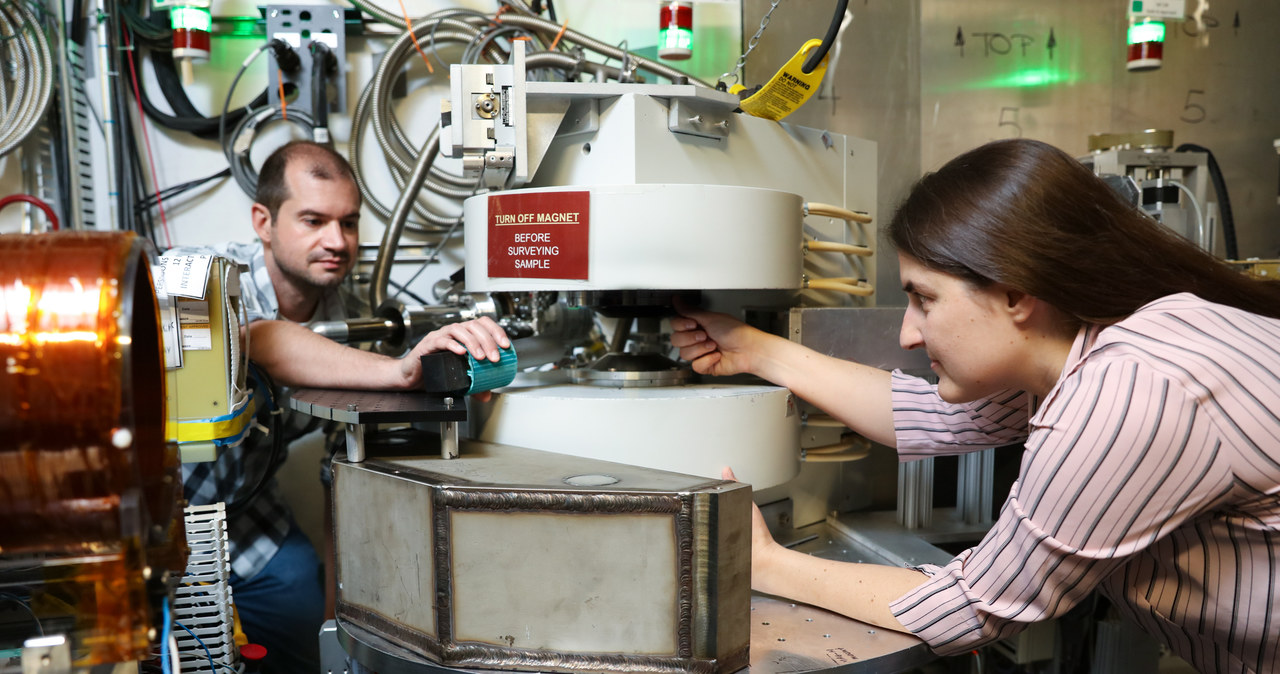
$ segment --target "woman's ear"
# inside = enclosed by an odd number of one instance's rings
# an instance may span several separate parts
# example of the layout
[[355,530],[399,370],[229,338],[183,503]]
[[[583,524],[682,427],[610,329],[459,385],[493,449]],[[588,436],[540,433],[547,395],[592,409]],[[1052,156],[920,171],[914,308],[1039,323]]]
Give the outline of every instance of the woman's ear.
[[1004,291],[1005,301],[1005,308],[1011,318],[1015,323],[1024,324],[1031,319],[1036,310],[1045,306],[1038,299],[1026,292],[1006,287]]

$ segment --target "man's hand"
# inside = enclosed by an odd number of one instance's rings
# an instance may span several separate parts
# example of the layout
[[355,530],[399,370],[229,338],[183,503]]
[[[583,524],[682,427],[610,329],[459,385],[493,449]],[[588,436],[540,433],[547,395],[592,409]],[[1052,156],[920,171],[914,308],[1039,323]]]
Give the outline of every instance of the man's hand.
[[[413,389],[419,386],[421,381],[421,356],[434,352],[447,350],[460,355],[470,355],[478,360],[500,361],[500,349],[510,348],[511,344],[504,330],[494,321],[487,317],[448,325],[426,335],[399,363],[405,389]],[[481,394],[480,399],[487,400],[487,394]]]

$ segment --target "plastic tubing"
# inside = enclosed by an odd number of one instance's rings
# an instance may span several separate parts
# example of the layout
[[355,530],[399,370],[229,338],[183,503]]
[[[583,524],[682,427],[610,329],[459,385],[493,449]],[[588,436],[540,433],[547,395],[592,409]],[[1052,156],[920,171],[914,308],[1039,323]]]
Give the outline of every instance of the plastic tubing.
[[842,279],[811,279],[804,282],[804,288],[819,290],[827,290],[846,293],[855,296],[870,296],[874,294],[874,289],[871,285],[864,281],[856,281],[856,283],[849,283]]
[[835,418],[829,415],[823,414],[806,414],[802,420],[802,424],[807,426],[829,428],[843,428],[847,425]]
[[828,445],[802,450],[803,454],[802,460],[806,462],[848,462],[860,460],[870,455],[871,443],[860,435],[850,434],[843,437],[839,442]]
[[872,222],[872,218],[869,214],[856,212],[829,204],[814,202],[807,202],[804,207],[804,211],[805,215],[813,215],[837,218],[847,221],[857,222],[863,224],[868,224]]
[[806,250],[818,252],[837,252],[849,255],[860,256],[865,257],[870,256],[874,253],[869,247],[865,246],[827,241],[813,240],[805,243]]
[[15,194],[0,199],[0,210],[13,203],[24,202],[35,206],[41,209],[44,213],[50,224],[50,229],[56,231],[61,227],[56,213],[49,204],[42,200],[33,196],[24,194]]

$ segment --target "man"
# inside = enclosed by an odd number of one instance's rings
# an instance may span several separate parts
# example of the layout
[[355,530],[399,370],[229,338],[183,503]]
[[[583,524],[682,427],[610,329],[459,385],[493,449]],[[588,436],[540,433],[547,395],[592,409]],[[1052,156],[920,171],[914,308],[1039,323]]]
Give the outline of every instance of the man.
[[[414,389],[421,379],[420,355],[444,349],[498,361],[500,349],[511,345],[502,329],[489,318],[451,325],[427,335],[407,356],[396,358],[340,345],[309,330],[306,322],[344,319],[358,312],[359,302],[341,285],[357,259],[360,195],[348,162],[329,147],[301,140],[278,148],[263,164],[251,216],[260,243],[218,245],[212,251],[250,266],[241,276],[242,296],[247,310],[250,359],[278,386],[368,389]],[[273,466],[283,458],[265,434],[255,431],[242,445],[224,451],[216,462],[184,465],[184,491],[192,505],[227,501],[234,601],[246,636],[269,649],[263,666],[268,673],[319,673],[318,632],[325,614],[321,564],[310,542],[299,530],[272,477]],[[284,444],[314,429],[319,421],[289,412],[281,391],[272,386],[273,405],[260,404],[258,421],[270,427],[271,407],[281,409]]]

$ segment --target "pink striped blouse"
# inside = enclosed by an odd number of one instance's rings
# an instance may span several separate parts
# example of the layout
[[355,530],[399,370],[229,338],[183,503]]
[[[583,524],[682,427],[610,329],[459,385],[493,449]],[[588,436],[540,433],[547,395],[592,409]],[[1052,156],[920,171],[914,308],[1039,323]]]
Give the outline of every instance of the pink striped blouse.
[[928,581],[890,605],[902,623],[942,654],[953,654],[1014,633],[1029,622],[1058,617],[1099,587],[1127,616],[1201,671],[1270,672],[1280,669],[1280,382],[1280,322],[1180,293],[1152,302],[1115,326],[1087,326],[1078,336],[1059,381],[1030,417],[1031,397],[1016,392],[958,406],[943,402],[929,383],[895,372],[893,390],[899,456],[903,461],[1025,441],[1021,469],[996,522],[983,540],[943,567],[924,567]]

